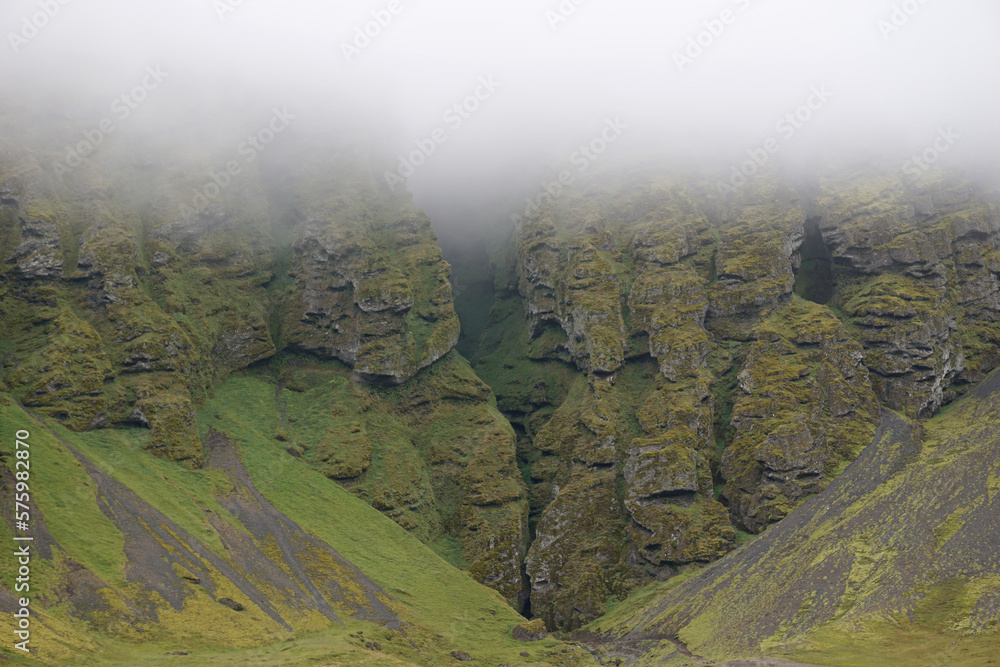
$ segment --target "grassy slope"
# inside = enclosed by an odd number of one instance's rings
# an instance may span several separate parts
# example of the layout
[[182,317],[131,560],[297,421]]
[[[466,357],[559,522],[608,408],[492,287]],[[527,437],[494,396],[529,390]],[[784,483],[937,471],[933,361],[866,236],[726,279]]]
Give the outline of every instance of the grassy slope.
[[[224,630],[202,615],[201,600],[195,599],[143,637],[143,643],[101,635],[69,615],[69,607],[54,594],[62,585],[66,564],[58,548],[52,562],[35,557],[32,568],[33,596],[37,614],[32,640],[41,650],[34,656],[52,664],[133,665],[199,665],[211,657],[213,664],[253,665],[454,664],[451,650],[467,650],[481,665],[517,661],[522,664],[558,664],[579,650],[563,655],[562,645],[552,639],[529,645],[513,642],[509,631],[520,619],[496,594],[449,565],[390,520],[284,451],[284,445],[272,438],[280,422],[271,385],[242,376],[222,384],[199,417],[203,434],[211,427],[235,439],[259,492],[305,530],[336,548],[399,602],[395,609],[405,623],[408,636],[348,618],[346,625],[297,635],[293,641],[255,647],[270,633],[262,624],[254,634],[252,624]],[[235,524],[211,497],[227,487],[228,481],[218,470],[191,471],[152,457],[141,450],[148,432],[139,430],[74,434],[54,425],[52,433],[0,394],[0,413],[4,429],[3,452],[10,454],[9,431],[25,428],[31,430],[33,495],[56,544],[120,593],[136,592],[123,584],[122,536],[97,508],[93,483],[55,433],[218,554],[222,542],[203,517],[207,509]],[[11,616],[0,614],[0,633],[11,634]],[[0,538],[10,543],[10,525],[0,521]],[[13,568],[8,555],[2,560],[6,580]],[[365,649],[365,641],[378,641],[382,652]],[[165,655],[181,649],[190,656]],[[531,659],[519,658],[520,651],[530,651]],[[218,604],[205,613],[217,613]],[[5,580],[4,594],[12,588]],[[0,647],[9,656],[10,646]]]

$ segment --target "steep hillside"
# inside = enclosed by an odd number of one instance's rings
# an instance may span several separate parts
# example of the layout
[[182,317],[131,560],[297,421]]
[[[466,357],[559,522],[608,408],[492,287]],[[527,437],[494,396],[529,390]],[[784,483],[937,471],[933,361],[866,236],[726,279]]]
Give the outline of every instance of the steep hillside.
[[1000,541],[1000,448],[996,431],[1000,413],[1000,375],[996,374],[938,416],[919,424],[887,410],[872,443],[840,477],[753,542],[696,575],[653,586],[600,621],[611,651],[640,657],[635,664],[661,664],[669,656],[685,661],[676,651],[679,643],[698,656],[718,660],[762,654],[828,665],[983,665],[995,658],[1000,641],[1000,560],[996,546]]
[[[455,662],[452,652],[462,651],[487,664],[518,660],[527,651],[532,664],[589,664],[585,653],[549,639],[531,645],[514,641],[510,630],[522,620],[499,596],[443,561],[403,529],[314,470],[272,437],[282,420],[272,384],[244,376],[224,382],[198,416],[198,428],[205,445],[205,467],[192,471],[152,457],[145,450],[152,433],[139,427],[76,434],[55,423],[30,416],[7,395],[0,397],[3,427],[27,431],[31,455],[31,636],[32,660],[50,664],[235,664],[252,665],[339,664],[447,665]],[[13,444],[3,439],[4,502],[12,501]],[[7,588],[0,595],[4,632],[13,636],[15,599]],[[5,521],[0,530],[10,543],[14,527]],[[18,652],[5,645],[3,655],[19,661]]]

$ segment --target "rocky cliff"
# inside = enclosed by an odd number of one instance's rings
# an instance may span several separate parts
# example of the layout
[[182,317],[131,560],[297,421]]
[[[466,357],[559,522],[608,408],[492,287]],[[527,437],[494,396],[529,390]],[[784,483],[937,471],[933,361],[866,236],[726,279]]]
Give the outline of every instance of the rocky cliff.
[[794,182],[772,171],[726,197],[697,175],[650,169],[627,176],[609,172],[561,195],[518,223],[509,257],[496,253],[497,300],[474,367],[497,393],[499,407],[518,429],[520,461],[529,485],[533,539],[527,558],[533,611],[554,628],[573,629],[602,615],[607,601],[626,596],[635,586],[714,560],[782,518],[809,497],[825,489],[870,442],[883,409],[897,410],[912,418],[927,418],[997,366],[998,272],[990,259],[999,247],[997,194],[955,176],[936,173],[912,182],[875,165],[824,169]]
[[997,373],[937,416],[919,423],[886,409],[871,445],[835,480],[755,541],[698,574],[655,586],[607,617],[587,637],[608,656],[633,660],[632,664],[687,664],[684,652],[719,661],[751,655],[771,655],[809,663],[846,665],[989,664],[995,655],[1000,608],[996,584],[1000,566],[996,554],[1000,469],[995,425],[1000,412],[997,393]]

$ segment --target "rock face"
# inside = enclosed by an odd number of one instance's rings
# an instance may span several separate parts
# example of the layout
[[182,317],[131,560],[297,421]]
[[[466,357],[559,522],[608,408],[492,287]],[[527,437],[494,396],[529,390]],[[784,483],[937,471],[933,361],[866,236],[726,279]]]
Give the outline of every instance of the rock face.
[[104,382],[112,376],[111,366],[99,335],[89,324],[79,318],[69,309],[65,309],[53,320],[54,332],[48,342],[16,369],[11,379],[13,383],[24,385],[23,404],[33,408],[48,408],[58,410],[61,418],[71,429],[82,430],[99,425],[107,411],[107,398],[104,394]]
[[801,500],[822,490],[840,471],[842,464],[852,461],[871,440],[872,426],[878,419],[879,407],[869,379],[862,347],[827,308],[801,301],[782,306],[757,326],[744,366],[737,376],[739,381],[730,423],[735,436],[723,455],[721,473],[726,482],[723,492],[735,522],[755,533],[786,515]]
[[772,307],[792,292],[795,280],[794,271],[799,268],[798,252],[804,237],[804,214],[794,193],[772,174],[767,178],[761,177],[761,182],[747,186],[735,196],[720,234],[715,263],[717,283],[713,286],[710,312],[713,318],[741,317],[755,314]]
[[328,201],[318,194],[337,187],[348,175],[363,168],[358,164],[331,164],[325,174],[310,161],[310,172],[293,176],[293,203],[301,219],[296,223],[292,262],[295,292],[287,301],[285,336],[290,344],[326,358],[335,358],[353,367],[357,380],[377,384],[401,384],[451,350],[458,341],[459,322],[452,306],[448,266],[443,260],[427,216],[407,202],[399,200],[384,201],[371,181],[354,183],[353,199],[341,196]]
[[42,279],[59,277],[62,272],[62,261],[58,229],[54,221],[43,219],[26,219],[19,219],[21,242],[10,256],[6,258],[7,262],[15,266],[15,271],[22,277],[28,279]]
[[564,346],[576,364],[587,371],[595,373],[613,373],[622,365],[625,351],[622,342],[626,334],[619,304],[607,300],[617,297],[621,290],[620,279],[616,271],[613,238],[587,230],[564,249],[553,236],[556,230],[555,224],[545,217],[522,229],[520,236],[519,258],[520,290],[530,320],[529,329],[534,336],[547,323],[557,323],[567,336]]
[[858,329],[876,390],[884,404],[913,416],[932,416],[948,397],[952,384],[978,380],[998,364],[996,348],[1000,308],[995,260],[1000,219],[996,207],[971,184],[934,173],[906,186],[886,173],[855,172],[824,179],[815,206],[821,217],[820,230],[838,268],[837,275],[844,312]]
[[642,582],[671,577],[687,564],[713,561],[734,547],[738,530],[755,533],[782,519],[800,503],[827,487],[870,441],[883,406],[925,418],[997,365],[997,203],[972,184],[938,175],[908,184],[874,167],[860,172],[835,170],[796,190],[774,172],[763,173],[723,201],[695,177],[653,173],[630,177],[606,173],[561,196],[518,225],[511,260],[496,254],[497,299],[474,365],[498,395],[498,405],[517,428],[519,460],[529,479],[530,521],[535,536],[527,557],[532,609],[551,629],[572,630],[602,614],[607,599],[623,596]]

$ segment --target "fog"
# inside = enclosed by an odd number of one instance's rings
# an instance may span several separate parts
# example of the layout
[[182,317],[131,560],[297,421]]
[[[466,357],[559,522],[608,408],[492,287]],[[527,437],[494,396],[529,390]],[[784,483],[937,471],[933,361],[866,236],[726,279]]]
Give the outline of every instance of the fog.
[[51,112],[71,118],[102,117],[121,96],[155,80],[118,135],[179,125],[199,128],[198,136],[231,142],[260,128],[277,108],[291,113],[298,136],[361,136],[437,220],[471,222],[530,192],[571,164],[579,149],[597,142],[603,161],[650,154],[679,165],[713,163],[722,172],[764,148],[787,165],[838,154],[903,161],[938,144],[941,165],[986,169],[998,166],[1000,99],[1000,4],[993,0],[723,0],[700,2],[621,0],[381,0],[337,3],[301,0],[6,0],[0,14],[6,44],[0,48],[0,100],[34,110],[40,127]]

